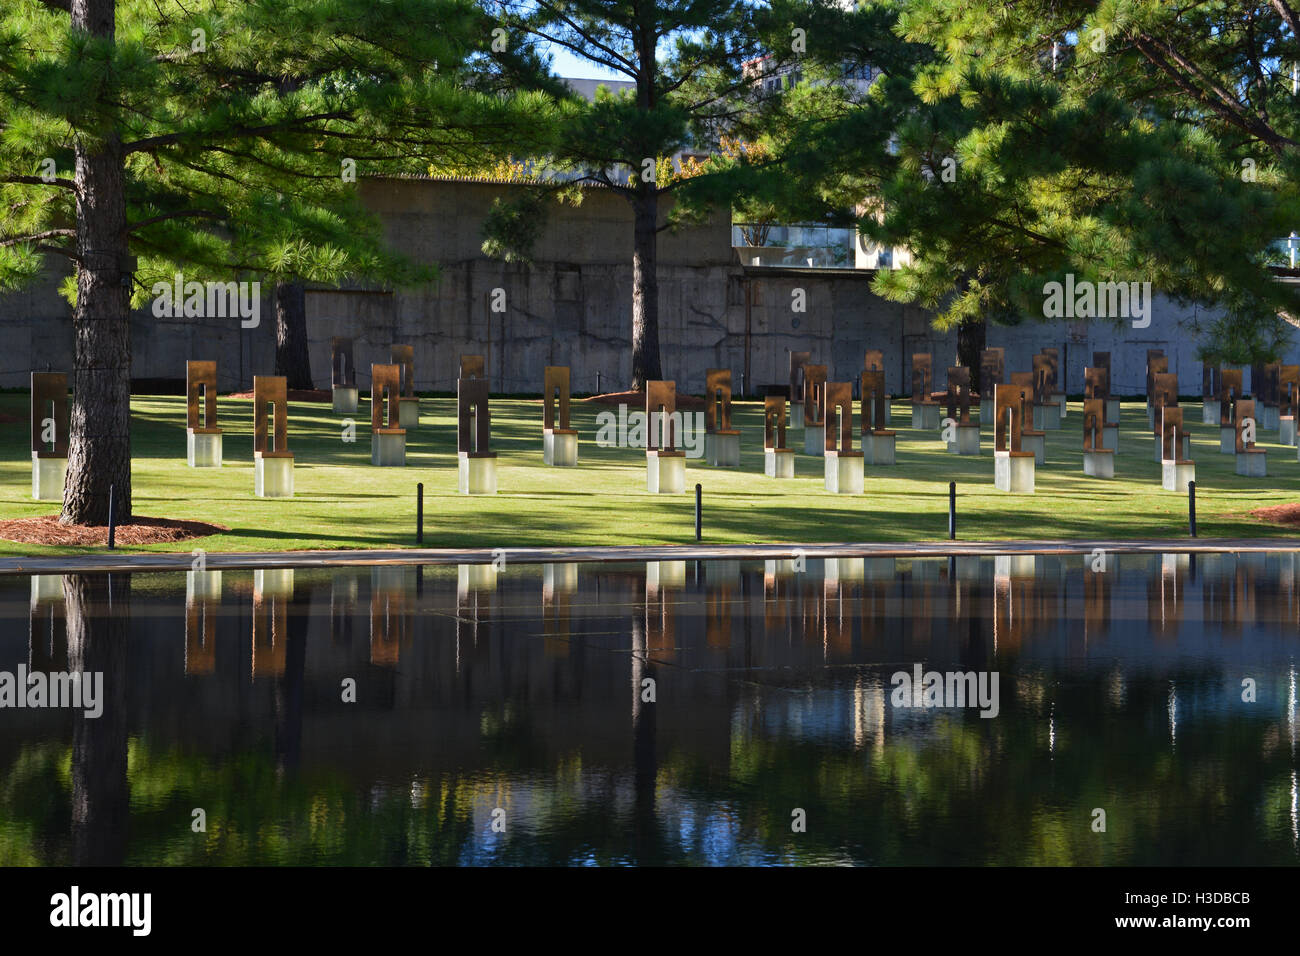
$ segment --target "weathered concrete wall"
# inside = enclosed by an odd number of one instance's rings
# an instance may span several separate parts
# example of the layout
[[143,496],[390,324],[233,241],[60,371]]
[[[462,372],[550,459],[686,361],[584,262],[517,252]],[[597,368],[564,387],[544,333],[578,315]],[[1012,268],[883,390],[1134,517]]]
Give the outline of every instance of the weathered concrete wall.
[[[481,253],[481,227],[494,199],[518,187],[477,182],[394,179],[362,181],[363,200],[380,216],[394,245],[418,260],[440,266],[441,280],[421,289],[309,291],[307,303],[312,368],[318,387],[329,387],[329,338],[352,336],[359,379],[368,385],[371,364],[387,362],[392,342],[414,344],[417,389],[453,391],[461,353],[485,353],[494,391],[538,393],[546,364],[570,364],[575,391],[608,390],[623,388],[630,380],[632,212],[624,200],[608,190],[588,189],[580,205],[553,208],[528,266],[491,261]],[[709,367],[730,367],[737,387],[787,381],[789,350],[810,350],[834,380],[855,380],[866,348],[881,348],[887,355],[887,386],[897,394],[908,390],[911,353],[933,353],[937,387],[943,387],[946,367],[956,362],[956,335],[933,330],[927,311],[884,300],[870,293],[871,272],[740,267],[731,248],[729,222],[720,215],[707,223],[660,234],[660,339],[664,373],[684,390],[699,391]],[[1053,322],[989,328],[988,344],[1006,347],[1009,370],[1029,370],[1032,355],[1044,346],[1062,347],[1069,391],[1079,393],[1093,351],[1111,351],[1116,392],[1141,394],[1147,348],[1163,348],[1187,395],[1200,390],[1196,336],[1185,326],[1197,312],[1158,297],[1149,329],[1138,330],[1105,322]],[[253,374],[271,374],[274,366],[273,312],[268,287],[259,328],[242,329],[238,319],[156,319],[147,309],[132,315],[133,378],[183,378],[186,358],[216,359],[221,390],[250,387]],[[25,386],[31,370],[72,368],[71,310],[56,293],[61,263],[53,263],[49,278],[21,293],[0,297],[8,356],[0,365],[0,386]],[[1293,337],[1284,360],[1300,365],[1300,339]],[[492,312],[494,289],[504,291],[505,312]],[[795,290],[802,290],[806,311],[793,311]]]
[[[275,344],[272,301],[269,287],[262,298],[260,327],[244,330],[238,319],[156,318],[148,308],[131,314],[132,378],[184,379],[186,360],[215,358],[218,362],[218,388],[223,391],[241,388],[241,382],[251,387],[252,375],[273,373]],[[0,359],[0,387],[27,387],[31,371],[72,371],[74,352],[71,306],[58,294],[59,284],[70,271],[58,257],[48,257],[50,271],[37,283],[21,292],[0,296],[0,326],[4,334],[5,358]],[[328,373],[328,357],[323,368]]]

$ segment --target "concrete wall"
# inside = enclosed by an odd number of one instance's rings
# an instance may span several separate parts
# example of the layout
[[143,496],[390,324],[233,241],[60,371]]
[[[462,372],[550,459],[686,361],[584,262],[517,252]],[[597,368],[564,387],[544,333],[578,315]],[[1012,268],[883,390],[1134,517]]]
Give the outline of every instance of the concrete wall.
[[[329,340],[335,335],[353,336],[359,381],[367,386],[372,363],[387,362],[394,341],[415,345],[416,385],[421,390],[453,391],[461,353],[485,353],[494,392],[539,392],[546,364],[570,364],[575,391],[608,390],[623,388],[630,380],[632,210],[621,197],[605,189],[586,189],[581,205],[553,208],[529,266],[492,261],[481,254],[481,226],[495,198],[517,187],[470,181],[413,179],[363,180],[362,199],[380,216],[394,245],[420,261],[439,265],[442,278],[430,287],[407,290],[347,289],[308,292],[307,306],[312,367],[318,388],[329,385]],[[911,353],[931,352],[940,389],[956,354],[956,336],[932,329],[927,311],[881,299],[870,292],[871,273],[864,270],[801,270],[740,266],[731,248],[729,223],[724,214],[704,224],[660,234],[660,338],[664,374],[685,390],[699,392],[709,367],[730,367],[737,387],[787,381],[789,350],[810,350],[834,380],[855,380],[867,347],[886,351],[888,387],[897,394],[908,390]],[[1142,394],[1146,349],[1163,348],[1186,395],[1201,387],[1196,339],[1186,325],[1205,315],[1158,297],[1149,329],[1139,330],[1106,322],[1025,323],[1016,327],[990,327],[987,344],[1006,347],[1009,370],[1030,370],[1032,355],[1045,345],[1062,348],[1069,391],[1079,394],[1093,350],[1112,352],[1113,388],[1121,394]],[[132,315],[133,377],[183,379],[186,358],[216,359],[221,390],[251,386],[252,376],[274,371],[273,312],[268,287],[259,328],[242,330],[237,319],[156,319],[147,309]],[[25,386],[31,370],[72,368],[71,310],[55,291],[63,273],[52,271],[48,278],[22,293],[0,296],[0,320],[5,323],[8,358],[0,361],[0,387]],[[1283,359],[1300,365],[1300,339],[1293,338]],[[506,311],[492,312],[493,291],[504,290]],[[802,290],[806,311],[793,311],[795,290]]]

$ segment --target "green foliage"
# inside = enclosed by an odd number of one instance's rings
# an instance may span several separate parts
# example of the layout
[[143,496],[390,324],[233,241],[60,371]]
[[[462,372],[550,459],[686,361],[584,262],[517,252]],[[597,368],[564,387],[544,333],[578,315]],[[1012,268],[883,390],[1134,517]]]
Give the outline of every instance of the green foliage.
[[[47,253],[78,260],[74,234],[79,214],[72,159],[74,142],[120,142],[124,153],[127,224],[131,252],[139,261],[132,303],[140,306],[153,283],[183,269],[190,278],[227,280],[239,272],[333,284],[357,279],[405,285],[433,278],[433,265],[416,263],[386,247],[378,220],[363,209],[356,184],[366,177],[422,173],[431,163],[483,165],[508,154],[520,129],[545,127],[550,102],[542,94],[522,92],[530,78],[544,85],[526,56],[489,50],[492,19],[472,0],[212,0],[198,7],[172,0],[119,0],[114,42],[73,32],[68,15],[36,0],[13,0],[0,15],[0,288],[14,288],[36,276]],[[50,159],[56,181],[45,182]]]
[[[539,59],[545,56],[543,44],[561,48],[610,72],[614,78],[635,84],[626,90],[600,87],[591,102],[571,93],[558,115],[550,140],[540,146],[551,169],[615,189],[629,198],[679,189],[687,179],[662,175],[664,160],[683,150],[712,148],[724,123],[733,123],[751,94],[742,64],[762,53],[757,9],[743,0],[704,0],[689,4],[661,2],[643,4],[600,0],[544,0],[538,3],[507,0],[501,7],[513,42]],[[653,180],[642,174],[646,160],[654,163],[658,173]]]
[[485,254],[508,262],[531,263],[533,248],[546,224],[549,196],[539,190],[528,190],[512,200],[495,199],[483,227],[484,239],[482,247]]
[[[809,45],[808,70],[819,70],[824,84],[762,116],[762,129],[777,158],[768,176],[735,177],[728,184],[747,197],[767,197],[786,210],[799,210],[786,196],[818,197],[830,208],[859,205],[861,233],[878,243],[909,248],[912,262],[877,276],[876,292],[936,309],[941,329],[972,320],[1014,321],[1042,316],[1043,284],[1070,271],[1081,281],[1150,281],[1157,291],[1222,309],[1226,316],[1205,328],[1237,362],[1266,355],[1281,328],[1277,313],[1297,314],[1294,287],[1277,283],[1262,254],[1300,220],[1295,132],[1300,104],[1280,63],[1298,59],[1293,25],[1285,22],[1288,4],[1210,2],[1186,8],[1152,0],[1000,3],[995,0],[883,0],[838,13],[840,22]],[[837,63],[870,62],[883,73],[864,96],[830,83]]]
[[[940,55],[917,70],[914,87],[924,106],[900,132],[900,170],[880,188],[889,214],[871,233],[912,247],[918,258],[912,269],[883,278],[878,287],[893,297],[945,305],[941,325],[997,308],[1041,316],[1042,283],[1069,271],[1092,281],[1151,281],[1156,289],[1187,300],[1223,307],[1226,317],[1207,328],[1228,362],[1253,361],[1276,349],[1279,310],[1295,311],[1295,292],[1276,282],[1259,255],[1300,217],[1292,174],[1295,158],[1288,141],[1297,108],[1276,75],[1276,59],[1291,44],[1270,4],[1203,3],[1186,11],[1160,2],[1004,4],[913,0],[899,4],[898,35],[931,45]],[[958,159],[958,181],[944,184],[923,168],[941,155]],[[1267,124],[1250,119],[1258,110],[1269,114]]]

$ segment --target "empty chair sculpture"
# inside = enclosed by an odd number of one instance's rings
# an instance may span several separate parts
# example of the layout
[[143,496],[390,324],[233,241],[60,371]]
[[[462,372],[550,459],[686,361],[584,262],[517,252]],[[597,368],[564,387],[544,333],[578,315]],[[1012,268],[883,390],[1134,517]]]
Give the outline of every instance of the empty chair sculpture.
[[544,463],[553,466],[576,466],[578,458],[578,432],[570,426],[570,367],[547,366],[544,371],[544,406],[543,441]]
[[1165,405],[1160,408],[1161,428],[1159,443],[1161,447],[1162,487],[1170,491],[1186,492],[1190,483],[1195,480],[1195,464],[1190,458],[1189,445],[1184,428],[1183,409],[1175,405]]
[[[1178,407],[1178,379],[1176,374],[1168,373],[1157,373],[1152,376],[1152,409],[1154,445],[1153,460],[1159,462],[1166,459],[1161,442],[1163,433],[1163,409]],[[1181,460],[1187,457],[1186,449],[1180,449],[1179,455],[1173,456]],[[1180,426],[1178,431],[1185,443],[1188,437]]]
[[993,424],[995,419],[995,405],[994,390],[997,384],[1005,384],[1005,349],[1000,347],[984,349],[981,353],[979,386],[980,402],[980,424]]
[[1083,469],[1085,475],[1100,478],[1114,478],[1114,449],[1106,447],[1105,401],[1100,398],[1085,398],[1083,413]]
[[811,360],[811,353],[807,351],[791,351],[789,357],[789,391],[788,395],[790,403],[790,427],[794,429],[802,429],[804,425],[804,405],[805,397],[804,370]]
[[354,360],[354,346],[353,339],[346,337],[332,337],[331,342],[332,409],[337,414],[354,414],[358,411],[359,395]]
[[221,467],[223,459],[223,439],[217,416],[216,361],[187,361],[187,462],[190,467]]
[[[1113,453],[1118,453],[1119,426],[1118,421],[1118,402],[1110,397],[1110,386],[1109,353],[1094,353],[1094,362],[1103,357],[1108,364],[1103,365],[1099,363],[1090,368],[1085,368],[1085,403],[1090,400],[1102,401],[1103,416],[1100,448],[1106,449]],[[1085,433],[1088,427],[1085,423]]]
[[732,427],[731,414],[731,402],[732,394],[730,370],[710,369],[706,372],[705,452],[707,464],[718,467],[738,467],[740,463],[740,432]]
[[947,443],[948,452],[963,455],[979,455],[981,451],[980,442],[980,424],[972,421],[970,416],[971,396],[970,370],[964,367],[950,367],[947,372],[947,414],[949,421],[944,422],[945,435],[950,432],[952,437]]
[[[877,349],[867,349],[864,353],[864,359],[863,372],[879,372],[881,376],[881,388],[883,394],[884,384],[884,351]],[[892,421],[892,405],[887,394],[885,394],[884,415],[881,427],[888,428]]]
[[1010,385],[1019,387],[1022,416],[1019,432],[1021,449],[1033,453],[1037,465],[1045,464],[1046,432],[1033,427],[1036,406],[1035,395],[1035,380],[1032,372],[1013,372],[1008,376]]
[[864,464],[862,452],[852,448],[852,388],[849,382],[834,382],[826,385],[826,421],[824,458],[824,486],[827,491],[839,494],[861,494],[864,489]]
[[287,391],[286,378],[282,376],[254,376],[254,430],[255,494],[260,497],[294,497],[294,456],[287,446]]
[[457,402],[458,442],[458,490],[463,495],[497,494],[497,456],[490,450],[490,435],[491,425],[488,384],[485,378],[467,379],[458,379]]
[[1035,453],[1023,448],[1023,424],[1027,406],[1031,408],[1028,385],[1009,384],[995,387],[996,410],[995,427],[995,486],[998,490],[1015,494],[1033,494],[1035,487]]
[[824,455],[825,431],[827,365],[804,365],[804,401],[803,406],[804,450],[805,454],[820,457]]
[[787,400],[785,395],[768,393],[765,397],[764,406],[765,424],[764,447],[764,472],[768,477],[779,478],[793,478],[795,473],[794,464],[794,451],[787,446]]
[[398,407],[400,417],[397,422],[400,427],[406,429],[418,428],[420,419],[419,402],[414,389],[414,346],[394,344],[390,350],[390,364],[397,366],[399,370]]
[[66,373],[31,373],[31,427],[32,495],[35,500],[62,500],[66,475],[70,424]]
[[[1111,352],[1093,352],[1093,368],[1105,370],[1106,395],[1106,422],[1117,427],[1121,416],[1120,400],[1112,395],[1114,381],[1111,363]],[[1118,451],[1117,444],[1112,446]]]
[[647,383],[646,397],[647,431],[647,490],[654,494],[682,494],[685,490],[685,453],[676,447],[681,420],[676,408],[675,381],[652,381]]
[[916,353],[912,355],[911,384],[912,428],[931,430],[939,428],[940,423],[940,405],[932,398],[933,382],[933,359],[929,353]]
[[1041,353],[1032,357],[1033,409],[1033,429],[1042,431],[1059,429],[1061,425],[1061,415],[1059,399],[1053,389],[1053,370],[1051,356]]
[[883,370],[863,371],[860,392],[861,397],[862,447],[865,463],[873,465],[896,465],[896,432],[886,428],[888,401]]
[[1256,403],[1254,399],[1241,398],[1234,403],[1235,461],[1237,474],[1249,477],[1267,477],[1266,450],[1257,446],[1256,439],[1259,426],[1256,417]]
[[393,364],[380,365],[375,363],[372,367],[371,388],[371,400],[372,464],[378,466],[404,466],[406,462],[406,430],[400,425],[402,400],[400,381],[401,374],[400,366]]
[[1221,369],[1219,376],[1219,390],[1218,394],[1220,437],[1220,453],[1236,455],[1237,451],[1238,437],[1237,417],[1234,406],[1243,396],[1243,373],[1241,369]]

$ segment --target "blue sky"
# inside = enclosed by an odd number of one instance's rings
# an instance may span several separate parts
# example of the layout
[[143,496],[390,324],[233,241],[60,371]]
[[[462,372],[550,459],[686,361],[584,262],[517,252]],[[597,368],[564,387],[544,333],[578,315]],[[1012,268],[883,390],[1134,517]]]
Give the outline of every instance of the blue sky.
[[605,69],[562,48],[552,47],[551,51],[554,56],[552,67],[555,74],[562,77],[588,79],[627,79],[627,77]]

